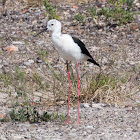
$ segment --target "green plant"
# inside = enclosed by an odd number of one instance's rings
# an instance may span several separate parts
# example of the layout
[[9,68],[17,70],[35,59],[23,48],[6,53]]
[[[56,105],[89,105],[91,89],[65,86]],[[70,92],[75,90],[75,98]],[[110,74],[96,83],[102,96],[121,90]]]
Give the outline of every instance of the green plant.
[[46,50],[40,50],[38,53],[39,57],[42,59],[47,58],[49,54],[50,53]]
[[21,70],[22,69],[16,68],[15,69],[15,74],[14,78],[20,82],[24,82],[26,77],[26,72]]
[[59,20],[59,18],[56,12],[56,8],[55,10],[54,6],[51,5],[47,0],[43,0],[43,3],[46,9],[47,13],[48,16],[49,14],[49,19],[55,19]]
[[52,113],[52,120],[54,121],[58,120],[56,121],[65,121],[66,119],[66,117],[61,114],[60,115],[57,113]]
[[130,10],[126,10],[121,6],[123,5],[119,5],[115,4],[114,6],[116,7],[107,8],[103,7],[104,8],[96,9],[96,10],[92,7],[91,6],[88,10],[90,14],[93,18],[97,17],[101,18],[99,17],[103,15],[105,16],[105,21],[107,21],[111,19],[109,18],[113,19],[113,21],[117,22],[119,25],[126,24],[133,21],[133,12],[129,9]]
[[24,108],[19,108],[17,112],[14,108],[10,113],[10,116],[13,121],[18,121],[23,122],[27,121],[27,115],[25,111],[25,110],[22,109]]
[[96,18],[97,14],[95,13],[97,13],[95,8],[94,7],[90,7],[89,9],[88,7],[88,12],[90,13],[91,17]]
[[84,22],[85,17],[86,16],[80,13],[78,13],[74,15],[74,19],[80,22]]
[[41,120],[47,122],[52,120],[52,115],[47,113],[48,112],[43,112],[43,113],[40,118]]
[[[36,107],[29,105],[31,104],[26,104],[26,106],[23,102],[23,105],[17,109],[12,109],[12,111],[11,111],[5,116],[4,117],[4,118],[0,120],[2,122],[11,121],[15,121],[24,122],[29,121],[29,123],[33,123],[43,121],[47,122],[50,121],[62,121],[66,119],[63,115],[58,115],[58,113],[51,113],[53,114],[46,112],[41,113],[43,114],[39,114],[36,108]],[[9,117],[11,118],[7,118],[7,116]]]

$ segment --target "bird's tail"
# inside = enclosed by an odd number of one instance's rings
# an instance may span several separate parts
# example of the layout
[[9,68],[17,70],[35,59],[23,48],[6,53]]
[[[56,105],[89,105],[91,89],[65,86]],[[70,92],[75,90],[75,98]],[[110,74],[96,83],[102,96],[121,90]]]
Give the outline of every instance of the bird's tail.
[[86,60],[96,65],[101,68],[101,66],[93,59],[90,59]]

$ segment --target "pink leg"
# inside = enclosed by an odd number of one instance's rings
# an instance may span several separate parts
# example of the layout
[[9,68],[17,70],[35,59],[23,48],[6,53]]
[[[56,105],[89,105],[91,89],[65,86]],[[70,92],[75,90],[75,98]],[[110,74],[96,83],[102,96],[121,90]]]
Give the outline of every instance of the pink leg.
[[69,83],[69,88],[68,97],[68,101],[67,114],[67,119],[66,124],[69,124],[69,108],[70,94],[71,86],[70,77],[68,65],[68,61],[66,61],[67,67],[67,71]]
[[77,120],[76,124],[81,124],[79,116],[79,97],[80,93],[79,90],[80,88],[79,79],[78,66],[78,61],[76,64],[77,76],[77,83],[78,95],[78,108],[77,106],[78,112],[78,122]]

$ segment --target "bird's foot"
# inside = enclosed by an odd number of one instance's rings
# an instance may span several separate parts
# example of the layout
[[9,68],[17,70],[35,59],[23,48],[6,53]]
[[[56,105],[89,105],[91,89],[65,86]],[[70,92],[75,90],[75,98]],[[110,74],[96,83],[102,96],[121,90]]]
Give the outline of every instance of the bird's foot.
[[69,123],[68,119],[65,123],[65,124],[69,124]]
[[82,124],[79,119],[75,124],[75,125],[80,124]]

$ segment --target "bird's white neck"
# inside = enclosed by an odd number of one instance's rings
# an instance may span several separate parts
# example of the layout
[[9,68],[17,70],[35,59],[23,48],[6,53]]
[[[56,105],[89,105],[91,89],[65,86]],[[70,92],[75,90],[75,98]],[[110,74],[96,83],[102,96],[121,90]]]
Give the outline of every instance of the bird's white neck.
[[56,36],[61,35],[61,28],[56,28],[54,31],[53,29],[52,36],[56,35],[58,35]]
[[59,46],[57,45],[59,41],[60,43],[61,31],[62,30],[56,30],[54,31],[53,31],[51,35],[52,41],[55,45],[55,46]]

